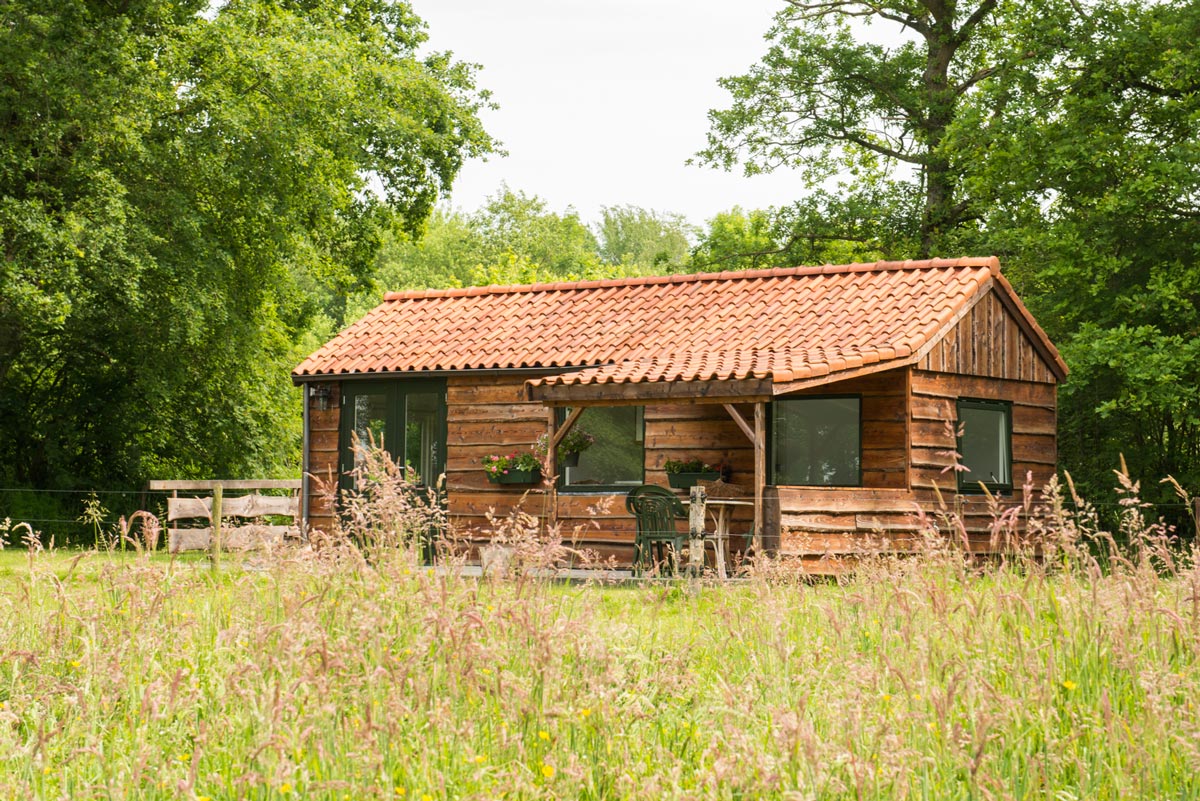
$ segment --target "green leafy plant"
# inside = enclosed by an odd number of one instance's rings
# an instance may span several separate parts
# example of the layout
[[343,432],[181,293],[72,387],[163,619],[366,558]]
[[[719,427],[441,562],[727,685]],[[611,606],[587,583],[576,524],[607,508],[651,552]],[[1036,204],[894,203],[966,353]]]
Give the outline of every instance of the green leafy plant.
[[664,462],[664,470],[668,473],[674,474],[691,473],[718,473],[727,478],[731,471],[730,465],[723,460],[714,465],[707,463],[700,459],[693,459],[684,461],[669,459]]
[[489,455],[482,458],[481,463],[484,469],[490,476],[495,477],[506,474],[512,471],[525,471],[532,472],[540,470],[541,464],[532,452],[513,453],[508,455]]
[[[561,459],[571,454],[575,454],[584,452],[595,444],[595,436],[579,426],[574,426],[562,439],[557,448],[557,458]],[[548,450],[549,434],[541,434],[531,450],[540,460],[544,460]]]

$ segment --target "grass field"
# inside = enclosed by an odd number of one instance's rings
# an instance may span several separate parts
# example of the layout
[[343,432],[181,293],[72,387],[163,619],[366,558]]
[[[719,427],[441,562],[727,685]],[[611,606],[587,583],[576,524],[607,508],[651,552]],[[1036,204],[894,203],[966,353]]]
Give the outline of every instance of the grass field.
[[1150,557],[1100,566],[1078,555],[971,571],[954,553],[864,567],[852,583],[812,585],[761,575],[733,587],[690,583],[618,587],[466,579],[422,569],[402,551],[381,552],[373,564],[294,557],[242,565],[230,557],[218,573],[202,562],[78,552],[28,554],[23,549],[0,554],[0,798],[788,798],[1200,798],[1200,614],[1200,572],[1188,562],[1153,566]]

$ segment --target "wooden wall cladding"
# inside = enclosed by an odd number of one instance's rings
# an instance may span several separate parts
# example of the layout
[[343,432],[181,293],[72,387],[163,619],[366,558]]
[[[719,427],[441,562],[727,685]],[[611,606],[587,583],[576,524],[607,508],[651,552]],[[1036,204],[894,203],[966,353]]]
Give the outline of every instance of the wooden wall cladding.
[[956,446],[956,403],[959,398],[1002,400],[1012,402],[1013,481],[1015,488],[1011,501],[1019,503],[1022,499],[1022,486],[1031,474],[1033,487],[1040,490],[1055,472],[1057,459],[1056,442],[1056,386],[1051,383],[1038,383],[932,373],[914,370],[912,374],[912,486],[922,500],[933,499],[935,485],[945,494],[954,495],[958,480],[950,468]]
[[[338,475],[338,443],[340,422],[341,388],[340,383],[329,383],[330,393],[327,410],[320,410],[310,403],[309,418],[308,468],[310,474],[335,489]],[[334,524],[333,510],[329,496],[321,492],[317,482],[310,479],[308,483],[308,525],[319,530],[330,530]]]
[[864,487],[902,489],[908,486],[907,466],[908,418],[907,409],[907,369],[898,369],[873,374],[781,396],[780,399],[799,397],[844,394],[861,396],[861,451],[862,483]]
[[937,493],[962,516],[966,531],[952,533],[968,551],[984,554],[995,549],[987,500],[982,495],[957,494],[957,477],[950,468],[956,446],[956,403],[959,397],[1011,401],[1013,412],[1013,493],[1001,499],[1004,506],[1023,503],[1025,481],[1038,493],[1056,470],[1056,387],[1053,383],[1011,380],[912,370],[909,379],[911,390],[907,423],[911,464],[909,488],[777,488],[773,511],[780,532],[779,553],[802,560],[807,571],[836,573],[845,568],[837,562],[848,554],[876,551],[905,552],[922,544],[918,508],[936,519]]
[[[474,542],[486,541],[494,527],[486,515],[502,519],[517,510],[543,518],[549,517],[551,499],[544,486],[492,485],[483,471],[480,461],[486,454],[526,451],[548,427],[550,410],[540,403],[525,400],[523,377],[456,377],[448,379],[448,427],[447,472],[448,510],[453,524]],[[645,481],[667,487],[664,464],[667,459],[685,460],[699,458],[710,463],[727,460],[733,468],[732,482],[752,486],[753,449],[749,440],[720,404],[660,404],[645,407]],[[586,548],[626,566],[631,560],[636,527],[633,517],[626,511],[624,494],[559,492],[557,502],[558,520],[563,539],[577,548]],[[732,531],[749,533],[753,515],[740,509],[733,517]],[[743,415],[753,419],[753,406],[738,405]],[[740,536],[733,541],[735,551],[745,548]],[[687,521],[680,521],[681,532]]]
[[921,370],[1052,384],[1056,380],[1050,368],[1012,314],[1006,308],[993,289],[981,298],[959,321],[915,366]]
[[[979,496],[955,496],[955,476],[947,468],[954,446],[955,401],[960,397],[1006,400],[1013,403],[1013,474],[1017,489],[1007,503],[1019,503],[1027,471],[1038,489],[1054,474],[1056,455],[1056,386],[1049,380],[1016,380],[905,368],[883,372],[799,392],[796,397],[854,393],[862,397],[863,488],[771,488],[766,536],[781,552],[815,565],[835,554],[882,547],[900,551],[915,546],[919,530],[914,514],[919,506],[932,511],[935,485],[963,508],[968,524],[967,547],[984,552],[989,546],[986,504]],[[518,509],[543,521],[550,516],[552,496],[547,487],[490,484],[479,462],[488,454],[527,450],[548,427],[550,409],[525,399],[524,376],[461,376],[448,378],[447,494],[449,515],[456,528],[476,545],[491,538],[494,526],[487,517],[503,518]],[[647,482],[666,486],[665,460],[698,458],[710,463],[726,460],[733,468],[732,482],[750,488],[753,483],[753,447],[720,403],[647,405],[645,417],[645,474]],[[565,541],[625,565],[630,562],[636,525],[619,493],[559,493],[557,503],[559,525]],[[323,478],[336,479],[340,398],[335,384],[328,411],[310,410],[310,471]],[[745,550],[753,514],[748,506],[734,510],[732,552]],[[310,493],[310,522],[319,527],[332,523],[331,511],[324,498]],[[745,419],[753,419],[752,404],[735,404]],[[974,364],[995,364],[989,357]]]

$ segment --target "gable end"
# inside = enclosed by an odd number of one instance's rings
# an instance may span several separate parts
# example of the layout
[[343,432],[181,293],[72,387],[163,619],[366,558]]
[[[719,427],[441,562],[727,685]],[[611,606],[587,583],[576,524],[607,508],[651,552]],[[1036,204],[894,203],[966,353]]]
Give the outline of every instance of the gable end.
[[1055,353],[1047,353],[1047,348],[1012,303],[1005,303],[1002,290],[993,282],[959,318],[956,323],[923,349],[914,365],[920,370],[1042,383],[1056,383],[1066,374]]

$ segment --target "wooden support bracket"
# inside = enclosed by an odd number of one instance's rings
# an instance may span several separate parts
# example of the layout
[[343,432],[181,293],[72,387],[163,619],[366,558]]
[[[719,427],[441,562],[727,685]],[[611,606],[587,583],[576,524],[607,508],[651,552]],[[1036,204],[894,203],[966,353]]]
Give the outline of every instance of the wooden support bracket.
[[743,417],[732,404],[725,403],[723,406],[727,412],[751,442],[755,443],[755,435],[754,431]]

